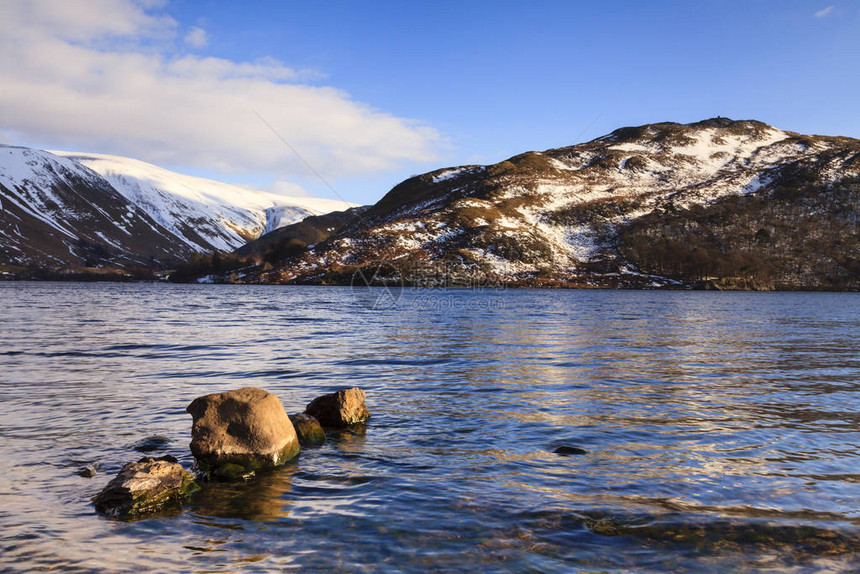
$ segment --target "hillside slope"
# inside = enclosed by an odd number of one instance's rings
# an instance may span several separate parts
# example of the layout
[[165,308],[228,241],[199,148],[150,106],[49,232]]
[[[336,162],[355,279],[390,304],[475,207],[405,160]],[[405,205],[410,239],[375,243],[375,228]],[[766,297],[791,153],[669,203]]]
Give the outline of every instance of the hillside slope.
[[163,266],[189,259],[193,254],[232,250],[265,233],[308,217],[353,206],[341,201],[307,197],[288,197],[243,188],[207,179],[178,174],[141,161],[114,156],[47,151],[4,145],[0,147],[0,265],[34,268],[49,268],[67,266],[126,265]]
[[722,287],[800,289],[858,289],[857,257],[860,251],[856,224],[860,201],[860,141],[848,138],[804,135],[780,130],[757,121],[716,118],[691,124],[662,123],[620,129],[588,143],[540,152],[528,152],[491,166],[464,166],[433,171],[402,182],[361,216],[333,236],[268,273],[249,276],[249,280],[269,282],[346,282],[354,270],[384,261],[395,264],[407,283],[496,281],[531,286],[616,286],[649,287],[696,285]]
[[48,267],[72,264],[93,265],[109,260],[118,265],[147,265],[154,260],[167,262],[185,259],[194,252],[190,247],[176,241],[170,232],[119,193],[98,174],[74,161],[41,151],[9,146],[0,146],[0,264],[41,267]]
[[315,216],[310,216],[298,222],[277,228],[242,246],[233,252],[239,257],[270,260],[275,261],[286,259],[288,254],[293,251],[302,251],[309,245],[323,241],[362,214],[368,207],[362,206]]
[[142,161],[110,155],[55,151],[53,153],[73,160],[102,175],[115,189],[196,251],[232,250],[263,234],[312,216],[355,206],[342,201],[309,197],[289,197],[267,192],[246,189],[238,186],[203,178],[179,174]]

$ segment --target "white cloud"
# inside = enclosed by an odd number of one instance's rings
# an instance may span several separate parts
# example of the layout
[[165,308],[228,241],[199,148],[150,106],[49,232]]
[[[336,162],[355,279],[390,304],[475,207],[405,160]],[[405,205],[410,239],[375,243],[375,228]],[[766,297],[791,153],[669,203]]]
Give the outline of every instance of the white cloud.
[[298,197],[309,196],[309,193],[305,189],[298,185],[287,181],[276,181],[266,186],[245,186],[249,189],[262,189],[281,195],[293,197]]
[[[4,17],[0,21],[0,122],[5,136],[57,147],[127,155],[156,163],[195,166],[227,172],[268,173],[274,179],[287,180],[308,170],[254,113],[258,113],[318,171],[326,177],[351,176],[387,171],[407,162],[434,161],[442,138],[430,127],[374,109],[336,88],[298,83],[319,77],[305,71],[292,69],[269,57],[252,63],[182,53],[178,23],[169,16],[150,11],[158,2],[134,3],[129,0],[3,0]],[[201,37],[194,37],[190,43],[205,41],[205,31]]]
[[168,15],[154,15],[147,13],[142,5],[128,0],[3,0],[3,18],[0,22],[0,29],[7,33],[12,33],[33,42],[41,38],[82,42],[108,37],[136,36],[141,37],[157,37],[172,34],[177,25],[176,21]]
[[816,12],[815,13],[815,17],[818,18],[822,18],[828,15],[833,11],[835,7],[834,5],[830,5]]
[[206,31],[204,29],[195,26],[189,29],[184,39],[185,43],[194,48],[202,48],[206,47],[208,43],[208,39]]

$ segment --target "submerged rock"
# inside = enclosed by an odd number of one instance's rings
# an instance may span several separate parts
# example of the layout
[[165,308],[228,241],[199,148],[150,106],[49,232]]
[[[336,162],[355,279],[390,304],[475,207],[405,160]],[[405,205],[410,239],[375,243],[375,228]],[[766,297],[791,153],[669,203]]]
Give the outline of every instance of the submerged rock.
[[179,504],[199,489],[192,474],[184,470],[181,465],[175,462],[148,457],[125,465],[120,471],[93,500],[96,508],[99,512],[118,518],[132,518],[159,511],[169,506]]
[[553,452],[556,454],[563,456],[567,456],[584,455],[588,454],[588,451],[580,447],[574,446],[564,445],[556,448]]
[[[282,465],[298,454],[300,449],[296,432],[280,401],[276,396],[258,388],[246,387],[234,391],[212,394],[197,398],[186,409],[193,418],[191,449],[201,470],[223,478],[243,477],[258,469],[276,467]],[[242,467],[243,471],[239,471],[235,466]],[[225,465],[234,465],[221,470]]]
[[89,478],[94,477],[98,473],[99,469],[99,462],[93,462],[80,467],[76,473],[77,475],[82,477]]
[[325,433],[319,421],[314,417],[304,413],[299,414],[290,415],[290,419],[295,429],[302,446],[318,446],[324,443],[326,439]]
[[323,427],[343,427],[364,422],[371,417],[365,403],[365,394],[362,389],[355,387],[348,389],[341,389],[333,393],[316,398],[308,404],[305,413],[317,419]]
[[138,452],[147,453],[163,449],[168,446],[171,441],[171,439],[165,436],[159,435],[153,435],[140,440],[131,447]]

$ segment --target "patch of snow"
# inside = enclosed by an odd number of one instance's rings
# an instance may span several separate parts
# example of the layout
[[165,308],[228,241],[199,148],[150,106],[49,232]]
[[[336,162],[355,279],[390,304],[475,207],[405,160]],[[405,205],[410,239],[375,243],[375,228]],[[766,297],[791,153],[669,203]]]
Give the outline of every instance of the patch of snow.
[[[389,217],[389,220],[394,220],[407,217],[413,217],[423,211],[433,208],[446,201],[448,196],[440,196],[409,206],[404,207],[396,211],[393,215]],[[460,192],[464,188],[458,188],[451,191],[448,195],[452,195]]]
[[120,245],[114,241],[106,237],[103,232],[99,231],[95,232],[95,233],[101,240],[115,248],[120,249],[122,249],[121,245]]
[[558,170],[567,171],[579,171],[587,166],[593,161],[596,156],[596,154],[588,152],[579,152],[571,155],[559,157],[560,158],[549,158],[551,166]]
[[480,199],[474,198],[465,198],[457,201],[454,205],[455,208],[474,207],[487,209],[493,205],[488,201]]
[[500,277],[511,277],[517,274],[522,273],[535,272],[535,266],[518,261],[512,261],[499,256],[486,249],[472,247],[463,250],[469,253],[475,258],[491,269],[493,273]]
[[656,150],[652,147],[636,143],[628,142],[623,143],[611,146],[607,149],[612,150],[631,152],[651,152]]
[[745,195],[754,193],[758,191],[769,183],[769,178],[760,174],[756,174],[749,183],[748,183],[742,188],[741,193]]
[[464,167],[460,167],[447,169],[432,177],[432,182],[435,184],[455,178],[463,174],[473,174],[485,171],[486,167],[484,166],[468,166]]
[[465,233],[465,229],[459,228],[439,234],[431,239],[430,243],[443,243],[450,240],[455,238]]
[[424,226],[423,222],[411,220],[409,221],[402,221],[387,225],[383,228],[391,231],[404,232],[414,232],[420,228],[423,230]]
[[433,177],[433,183],[438,183],[449,180],[461,174],[466,168],[452,168],[454,169],[449,169],[442,172]]
[[[749,136],[723,136],[714,128],[703,130],[693,144],[672,148],[675,153],[693,157],[706,170],[716,171],[722,168],[733,159],[747,159],[760,150],[787,139],[790,135],[780,130],[772,129],[768,130],[763,138],[759,139]],[[720,141],[715,141],[715,137],[720,135]]]
[[512,229],[518,229],[522,228],[523,224],[522,219],[513,219],[506,216],[503,216],[494,220],[494,225],[499,228]]

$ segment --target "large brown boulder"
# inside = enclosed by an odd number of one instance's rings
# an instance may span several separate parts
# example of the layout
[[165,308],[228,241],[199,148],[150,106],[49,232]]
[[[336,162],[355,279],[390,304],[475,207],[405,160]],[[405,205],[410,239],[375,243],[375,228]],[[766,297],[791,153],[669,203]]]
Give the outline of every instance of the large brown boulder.
[[133,518],[162,510],[166,507],[179,504],[199,489],[192,474],[184,470],[175,460],[154,459],[150,457],[126,464],[120,471],[93,500],[98,511],[117,518]]
[[191,449],[201,470],[213,472],[216,476],[237,477],[261,468],[268,468],[280,466],[298,454],[300,447],[295,430],[278,398],[264,390],[252,386],[232,391],[207,395],[194,400],[186,409],[193,417]]
[[298,436],[301,446],[318,446],[324,443],[326,439],[325,433],[319,421],[314,417],[304,413],[290,415],[290,419],[293,424]]
[[305,413],[316,418],[323,427],[344,427],[364,422],[371,417],[365,403],[365,394],[362,389],[356,387],[348,389],[341,389],[333,393],[316,398],[308,404]]

